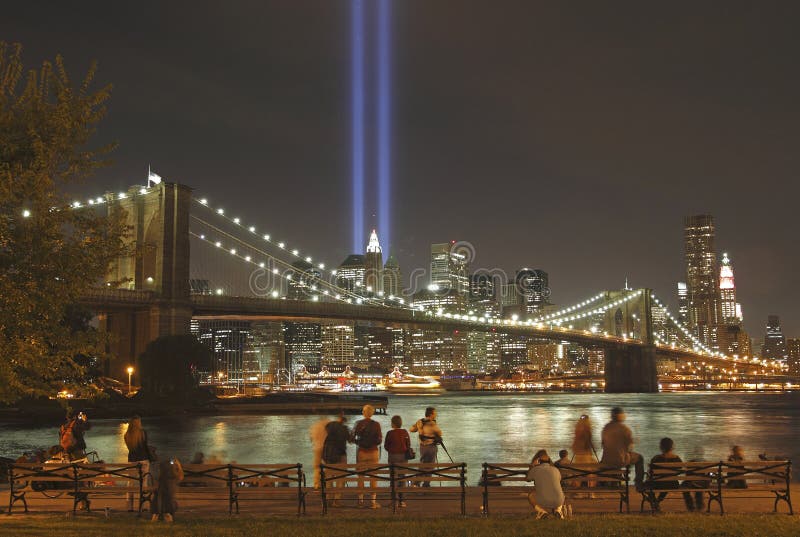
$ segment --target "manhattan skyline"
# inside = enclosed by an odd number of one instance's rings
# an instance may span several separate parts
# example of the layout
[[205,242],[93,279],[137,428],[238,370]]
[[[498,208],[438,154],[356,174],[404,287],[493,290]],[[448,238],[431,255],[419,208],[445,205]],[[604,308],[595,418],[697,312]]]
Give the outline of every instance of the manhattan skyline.
[[[524,266],[548,271],[554,302],[565,305],[600,289],[648,286],[675,305],[676,282],[685,280],[682,218],[704,212],[715,216],[717,255],[728,252],[735,268],[738,300],[743,304],[744,323],[756,343],[762,341],[768,314],[780,315],[784,333],[796,338],[800,331],[793,267],[798,266],[795,168],[798,75],[792,61],[799,49],[791,27],[799,9],[789,4],[714,7],[684,4],[656,7],[621,2],[610,6],[563,6],[508,2],[502,10],[468,2],[392,2],[392,245],[383,254],[396,256],[404,273],[428,264],[430,243],[468,240],[476,248],[475,266],[513,271]],[[99,61],[98,81],[114,83],[107,122],[98,133],[98,141],[117,140],[114,163],[85,188],[87,195],[145,182],[147,164],[167,180],[184,183],[249,221],[267,227],[314,256],[336,265],[351,253],[350,2],[306,2],[225,7],[211,4],[202,9],[149,3],[100,9],[100,3],[64,6],[33,3],[11,6],[0,26],[1,39],[22,42],[30,66],[61,52],[70,71],[81,72],[92,58]],[[366,204],[365,234],[378,224],[377,203]]]

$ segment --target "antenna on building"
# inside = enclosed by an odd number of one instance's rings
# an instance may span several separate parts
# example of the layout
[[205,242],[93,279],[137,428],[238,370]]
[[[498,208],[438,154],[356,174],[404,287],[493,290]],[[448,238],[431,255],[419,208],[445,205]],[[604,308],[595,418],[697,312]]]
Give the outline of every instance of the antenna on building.
[[624,290],[626,291],[630,290],[628,281],[628,277],[626,275],[625,279]]

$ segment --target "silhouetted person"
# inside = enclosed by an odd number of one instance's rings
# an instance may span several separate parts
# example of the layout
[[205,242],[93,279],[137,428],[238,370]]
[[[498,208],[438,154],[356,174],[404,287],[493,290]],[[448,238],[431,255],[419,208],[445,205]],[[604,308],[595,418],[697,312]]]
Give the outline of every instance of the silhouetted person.
[[634,482],[637,491],[642,491],[642,483],[644,475],[644,464],[642,456],[631,450],[634,444],[631,430],[624,423],[626,416],[624,410],[619,407],[614,407],[611,412],[611,421],[603,428],[602,435],[603,454],[600,463],[607,467],[619,468],[633,464],[635,468],[635,477]]

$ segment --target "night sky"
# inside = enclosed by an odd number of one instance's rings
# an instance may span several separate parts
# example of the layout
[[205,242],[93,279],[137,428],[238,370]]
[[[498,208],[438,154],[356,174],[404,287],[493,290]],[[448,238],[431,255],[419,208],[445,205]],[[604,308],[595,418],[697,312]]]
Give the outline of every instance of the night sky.
[[[747,328],[757,345],[762,339],[767,314],[780,314],[786,336],[800,337],[797,167],[800,118],[799,2],[499,2],[395,0],[392,6],[392,115],[393,245],[404,274],[428,263],[429,243],[460,239],[476,246],[476,266],[514,270],[524,265],[549,271],[553,302],[566,304],[605,289],[621,288],[627,275],[632,287],[651,287],[675,304],[675,282],[684,280],[683,216],[709,212],[717,219],[717,251],[730,253]],[[334,266],[351,250],[350,2],[328,0],[267,2],[41,2],[30,0],[5,3],[0,21],[0,40],[23,43],[30,67],[61,52],[76,80],[94,58],[100,62],[98,80],[115,84],[110,109],[97,141],[118,140],[115,164],[84,189],[86,195],[145,183],[148,163],[167,180],[186,183],[214,203]],[[367,182],[374,182],[376,165],[372,156],[367,161]],[[374,128],[367,126],[367,150],[374,156]],[[375,202],[366,206],[368,224],[377,223]],[[374,22],[375,5],[367,0],[367,20]],[[374,62],[368,61],[367,80],[375,81]],[[374,100],[376,83],[366,87]]]

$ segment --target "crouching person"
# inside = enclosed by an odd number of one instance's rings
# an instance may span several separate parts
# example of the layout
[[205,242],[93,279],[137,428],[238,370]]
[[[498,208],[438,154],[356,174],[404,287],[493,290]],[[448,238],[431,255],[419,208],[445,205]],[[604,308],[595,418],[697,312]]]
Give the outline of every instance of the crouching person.
[[536,519],[541,519],[552,513],[558,518],[565,518],[564,504],[565,498],[561,485],[561,475],[559,471],[553,464],[546,450],[538,450],[533,458],[526,479],[534,482],[535,490],[528,495],[528,499],[536,513]]
[[152,521],[156,521],[160,519],[166,522],[173,522],[175,512],[177,509],[177,491],[180,483],[184,478],[184,473],[180,462],[176,457],[160,462],[155,492],[152,499],[151,505]]

